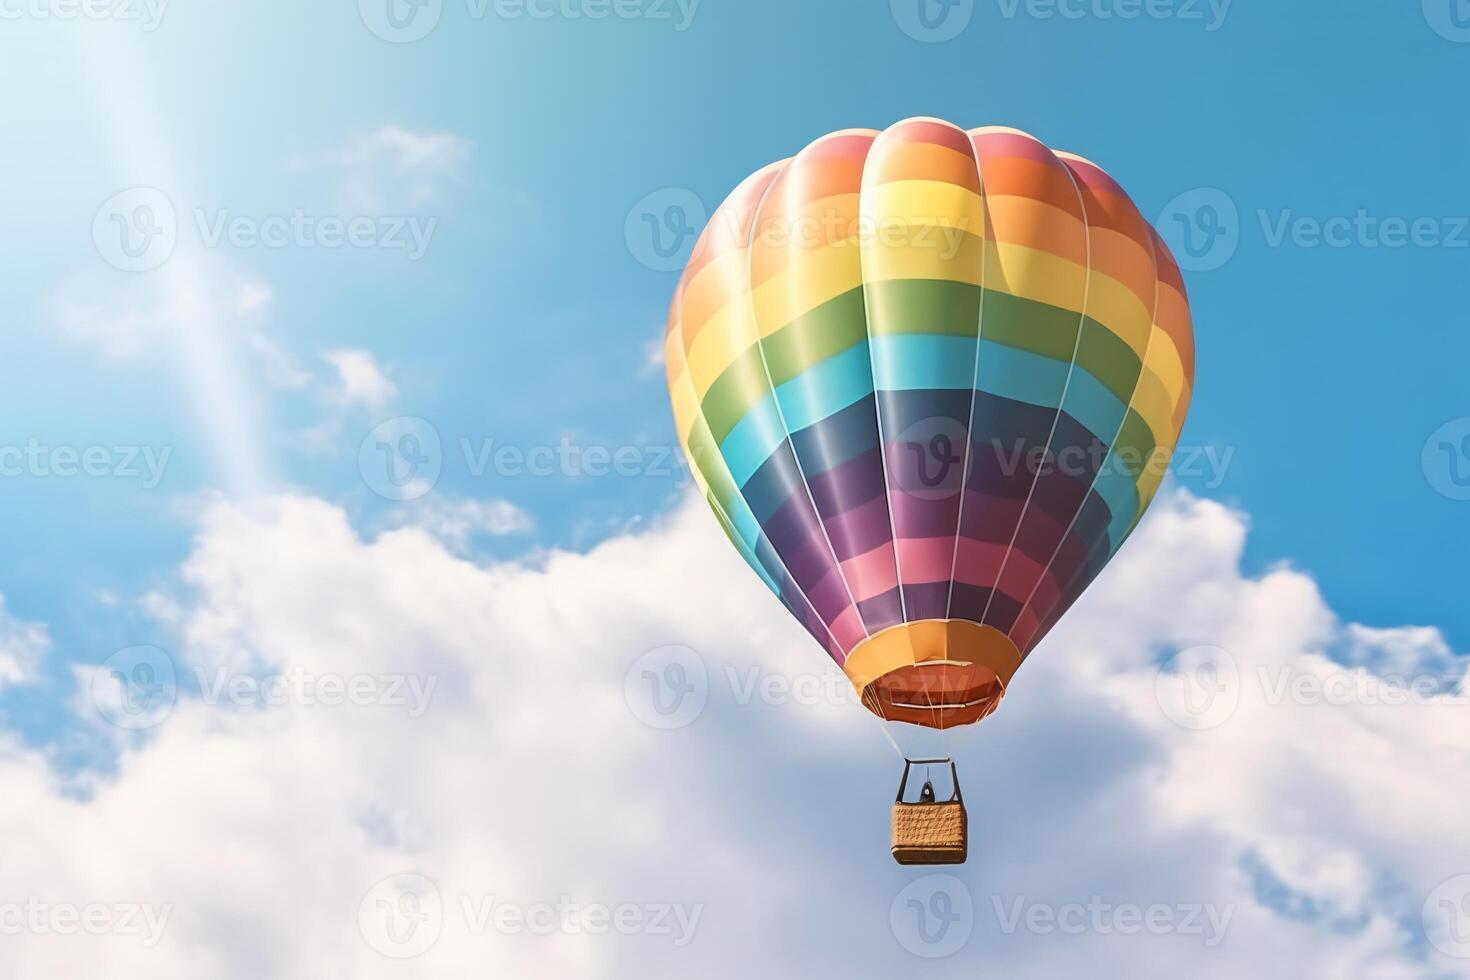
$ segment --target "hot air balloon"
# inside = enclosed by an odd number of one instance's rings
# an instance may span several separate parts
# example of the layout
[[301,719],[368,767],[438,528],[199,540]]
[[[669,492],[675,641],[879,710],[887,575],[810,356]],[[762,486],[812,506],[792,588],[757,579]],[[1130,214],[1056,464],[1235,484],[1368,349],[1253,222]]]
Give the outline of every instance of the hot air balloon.
[[[943,730],[978,722],[996,709],[1019,666],[1112,558],[1140,520],[1159,486],[1187,412],[1193,380],[1193,334],[1184,283],[1170,251],[1120,186],[1096,165],[1008,127],[965,129],[937,119],[917,117],[880,131],[844,129],[745,179],[710,218],[677,285],[666,331],[666,365],[675,421],[695,481],[731,543],[791,614],[843,670],[867,708],[884,721]],[[937,802],[928,783],[918,802],[894,805],[894,854],[902,863],[963,861],[965,817],[956,779],[954,798]]]

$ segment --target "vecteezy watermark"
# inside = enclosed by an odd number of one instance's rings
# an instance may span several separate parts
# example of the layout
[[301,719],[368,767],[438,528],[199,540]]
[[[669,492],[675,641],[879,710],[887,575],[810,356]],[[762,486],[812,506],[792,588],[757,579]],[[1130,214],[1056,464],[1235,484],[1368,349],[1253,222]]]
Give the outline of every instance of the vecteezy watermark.
[[[978,263],[981,240],[968,217],[921,212],[874,215],[853,213],[850,209],[827,207],[791,215],[780,213],[764,214],[753,228],[741,224],[745,216],[733,208],[716,212],[718,230],[733,240],[747,240],[756,249],[813,251],[829,245],[842,245],[854,248],[934,252],[940,261],[953,261],[969,242]],[[668,200],[669,188],[641,200],[630,213],[624,232],[631,250],[642,263],[664,265],[684,256],[682,249],[698,234],[698,226],[688,220],[692,203],[682,197],[690,192],[675,188],[676,200]],[[696,213],[703,214],[702,203]]]
[[[1145,473],[1160,479],[1168,471],[1178,477],[1201,480],[1207,489],[1216,489],[1223,484],[1235,455],[1235,447],[1199,446],[1178,446],[1166,452],[1156,447],[1146,452],[1127,445],[1108,446],[1097,440],[1086,446],[1034,445],[1023,439],[1014,440],[1008,445],[1000,439],[992,439],[990,445],[999,472],[1010,477],[1023,472],[1036,476],[1059,475],[1078,478],[1104,477],[1110,475],[1122,475],[1131,479]],[[940,451],[931,443],[924,448],[931,455],[937,456]]]
[[1463,44],[1470,43],[1470,0],[1422,0],[1422,8],[1425,19],[1432,29],[1442,37],[1450,41]]
[[766,670],[759,666],[750,666],[743,669],[727,666],[722,673],[732,695],[733,703],[740,706],[759,704],[767,706],[795,705],[801,707],[833,706],[838,707],[861,705],[861,700],[856,690],[845,676],[836,670],[790,675]]
[[398,874],[378,882],[363,896],[358,907],[358,929],[370,948],[390,959],[408,959],[423,955],[437,943],[448,927],[469,937],[529,935],[642,935],[667,938],[671,945],[679,949],[692,942],[705,908],[702,903],[581,901],[564,894],[553,899],[523,901],[487,893],[461,893],[445,899],[436,883],[419,873]]
[[172,446],[97,445],[85,446],[62,445],[49,446],[32,437],[24,445],[0,444],[0,478],[33,478],[72,479],[76,478],[138,480],[144,490],[156,489],[163,480],[172,452]]
[[0,935],[12,936],[23,935],[70,937],[80,935],[137,939],[142,946],[153,949],[161,941],[174,908],[172,904],[157,905],[132,902],[49,902],[31,895],[23,901],[0,901]]
[[171,257],[177,245],[179,229],[176,211],[170,198],[160,189],[149,187],[134,187],[113,195],[98,208],[93,219],[92,238],[99,255],[110,265],[124,272],[146,272],[160,267]]
[[474,936],[490,934],[511,935],[531,934],[541,936],[557,934],[601,936],[611,934],[665,937],[675,949],[687,946],[693,939],[704,910],[703,903],[645,902],[579,902],[566,895],[550,900],[523,902],[506,900],[493,895],[462,895],[459,904],[467,931]]
[[161,723],[171,712],[178,698],[177,672],[171,657],[160,648],[149,645],[140,645],[122,649],[112,654],[93,672],[90,687],[91,702],[100,716],[119,728],[135,731],[151,728]]
[[212,706],[226,704],[239,708],[276,708],[291,705],[309,707],[377,707],[402,708],[409,719],[420,719],[428,710],[440,679],[437,675],[382,673],[354,673],[314,672],[299,666],[261,675],[244,673],[222,667],[211,670],[196,665],[194,671],[202,702]]
[[1028,900],[1025,896],[1005,897],[993,894],[991,902],[1001,932],[1008,935],[1023,931],[1034,935],[1171,936],[1198,937],[1205,948],[1214,948],[1224,940],[1236,908],[1234,904],[1194,903],[1154,903],[1112,902],[1099,895],[1091,895],[1086,902],[1047,903]]
[[[1470,215],[1383,215],[1359,207],[1349,214],[1305,215],[1286,207],[1274,210],[1259,208],[1254,211],[1262,242],[1267,248],[1384,250],[1417,249],[1470,250]],[[1217,188],[1199,188],[1179,194],[1165,206],[1156,224],[1182,269],[1193,272],[1211,271],[1225,265],[1237,252],[1244,230],[1238,207],[1229,195]]]
[[224,245],[240,250],[261,247],[269,249],[378,250],[389,252],[401,251],[409,261],[417,261],[426,254],[439,222],[439,218],[410,215],[360,215],[348,217],[329,214],[313,214],[300,207],[289,213],[263,216],[237,213],[227,209],[206,210],[201,208],[192,212],[196,231],[204,247],[214,250]]
[[1470,500],[1470,415],[1448,421],[1433,432],[1424,444],[1421,458],[1422,468],[1428,482],[1435,491],[1452,500]]
[[680,449],[675,446],[583,445],[564,435],[557,443],[526,446],[496,443],[495,438],[486,438],[477,443],[465,437],[459,440],[467,472],[473,477],[482,478],[490,473],[501,478],[541,478],[562,477],[571,479],[612,477],[629,478],[646,477],[671,479],[681,488],[688,486],[692,479]]
[[1460,874],[1443,881],[1432,890],[1423,904],[1421,914],[1425,935],[1433,946],[1446,956],[1459,959],[1470,959],[1470,874]]
[[[313,671],[297,665],[283,670],[248,673],[225,667],[208,668],[197,664],[191,670],[199,701],[210,706],[263,709],[291,706],[314,707],[378,707],[402,709],[411,720],[420,718],[429,711],[440,677],[430,674]],[[180,673],[172,658],[158,647],[145,645],[126,648],[111,655],[92,675],[90,697],[99,714],[114,725],[129,730],[142,730],[162,723],[179,699]]]
[[728,665],[712,675],[702,657],[690,647],[671,645],[648,651],[635,660],[626,671],[624,682],[625,701],[636,718],[653,728],[672,730],[690,726],[701,716],[712,697],[717,695],[738,707],[852,707],[860,705],[860,698],[848,679],[836,669],[792,674],[771,671],[757,664],[741,668]]
[[709,217],[704,203],[694,192],[686,188],[671,187],[657,190],[640,199],[630,208],[625,220],[624,234],[625,244],[633,258],[648,269],[660,272],[680,271],[689,259],[700,231]]
[[1197,188],[1178,195],[1165,206],[1156,224],[1181,268],[1191,272],[1211,271],[1224,265],[1236,252],[1240,239],[1240,221],[1237,206],[1229,195],[1217,188]]
[[1410,217],[1376,215],[1361,207],[1352,214],[1323,217],[1296,214],[1290,209],[1281,209],[1273,213],[1258,208],[1257,214],[1266,245],[1272,249],[1289,245],[1302,249],[1328,248],[1333,249],[1446,249],[1461,250],[1470,248],[1470,216],[1422,216]]
[[136,23],[145,32],[151,33],[160,27],[170,0],[0,0],[0,21],[15,21],[28,20],[70,22],[74,21]]
[[1280,665],[1257,665],[1256,675],[1265,705],[1273,707],[1288,703],[1303,706],[1397,706],[1460,705],[1470,704],[1470,698],[1458,691],[1459,678],[1455,676],[1394,674],[1378,674],[1361,667],[1338,667],[1325,671],[1306,671]]
[[93,218],[92,238],[99,255],[110,265],[125,272],[147,272],[161,267],[174,253],[183,230],[191,231],[200,247],[212,250],[228,247],[235,249],[370,250],[402,254],[410,261],[420,260],[427,252],[438,226],[439,218],[413,215],[354,215],[316,214],[299,207],[287,213],[262,215],[196,207],[188,212],[189,220],[181,223],[171,196],[154,187],[134,187],[113,195],[99,207]]
[[[608,20],[641,21],[670,24],[676,33],[683,33],[691,27],[702,0],[461,0],[465,15],[471,22],[493,18],[505,21],[544,21],[555,20],[600,22]],[[444,12],[445,0],[358,0],[359,12],[365,26],[376,36],[391,43],[411,43],[424,39],[438,27]]]
[[[555,443],[520,444],[504,443],[493,437],[475,438],[463,436],[457,440],[458,454],[451,452],[448,462],[473,479],[568,479],[641,478],[667,480],[682,490],[693,482],[693,475],[680,447],[673,445],[582,443],[565,434]],[[402,502],[427,496],[440,479],[446,464],[443,442],[435,426],[421,417],[403,416],[380,423],[359,443],[358,462],[361,476],[370,489],[387,499]]]
[[1160,667],[1155,678],[1155,698],[1166,717],[1183,728],[1201,730],[1215,728],[1229,720],[1237,709],[1241,696],[1241,673],[1237,661],[1229,651],[1217,646],[1202,645],[1179,650]]
[[895,22],[903,32],[913,39],[927,43],[940,43],[951,40],[965,31],[971,23],[975,8],[975,0],[890,0],[890,12]]
[[1206,32],[1213,33],[1223,26],[1234,0],[996,0],[1003,17],[1012,21],[1022,14],[1034,20],[1087,20],[1106,21],[1167,20],[1201,24]]
[[893,936],[904,949],[916,956],[930,959],[948,957],[962,949],[969,942],[975,923],[975,908],[972,894],[963,880],[949,874],[929,874],[910,882],[895,897],[890,905],[889,922]]
[[359,471],[370,490],[387,499],[402,502],[418,499],[429,493],[439,481],[443,465],[442,443],[437,429],[424,418],[405,416],[387,420],[373,429],[360,444],[358,456]]
[[635,660],[626,671],[624,681],[624,699],[631,713],[649,727],[662,730],[674,730],[689,726],[703,711],[709,698],[709,674],[703,658],[691,648],[678,645],[666,645],[647,651]]
[[357,916],[359,931],[369,946],[381,955],[393,959],[408,959],[423,955],[438,942],[444,927],[444,906],[441,894],[433,881],[419,874],[399,874],[384,879],[372,887],[360,900]]
[[1185,729],[1202,730],[1218,727],[1232,718],[1247,690],[1253,702],[1269,709],[1289,705],[1307,708],[1470,706],[1470,694],[1462,672],[1378,672],[1361,665],[1314,658],[1292,663],[1259,663],[1250,671],[1243,671],[1235,657],[1221,647],[1199,646],[1179,651],[1160,668],[1155,679],[1155,695],[1160,708],[1168,718]]

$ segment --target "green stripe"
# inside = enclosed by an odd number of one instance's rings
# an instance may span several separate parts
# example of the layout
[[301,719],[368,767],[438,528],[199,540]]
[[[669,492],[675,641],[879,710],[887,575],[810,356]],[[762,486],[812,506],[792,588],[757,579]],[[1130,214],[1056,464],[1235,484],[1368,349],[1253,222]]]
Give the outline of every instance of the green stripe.
[[753,345],[739,355],[707,392],[701,404],[703,414],[716,441],[721,442],[755,404],[770,393],[770,387],[758,347]]
[[862,287],[857,287],[826,302],[795,319],[761,342],[774,384],[778,386],[798,377],[811,367],[867,339],[866,314]]
[[1156,446],[1152,431],[1136,410],[1130,408],[1119,435],[1113,446],[1112,451],[1117,456],[1111,463],[1123,468],[1136,482],[1144,465]]
[[[1137,355],[1118,335],[1091,317],[1080,318],[1075,311],[993,290],[984,290],[983,323],[980,308],[981,289],[973,284],[941,280],[880,280],[845,292],[797,318],[761,342],[771,377],[768,383],[758,350],[753,346],[741,354],[708,391],[701,406],[716,440],[722,440],[754,404],[767,394],[770,384],[783,385],[816,365],[866,339],[870,328],[873,334],[933,334],[974,338],[979,325],[983,339],[1070,363],[1075,349],[1078,364],[1099,379],[1122,403],[1129,403],[1142,365]],[[1078,345],[1079,321],[1084,334]]]
[[1100,381],[1125,405],[1131,400],[1142,366],[1140,358],[1122,338],[1095,320],[1086,318],[1077,363]]
[[916,333],[976,337],[979,318],[980,289],[976,285],[945,280],[905,279],[868,282],[866,289],[868,319],[871,335]]

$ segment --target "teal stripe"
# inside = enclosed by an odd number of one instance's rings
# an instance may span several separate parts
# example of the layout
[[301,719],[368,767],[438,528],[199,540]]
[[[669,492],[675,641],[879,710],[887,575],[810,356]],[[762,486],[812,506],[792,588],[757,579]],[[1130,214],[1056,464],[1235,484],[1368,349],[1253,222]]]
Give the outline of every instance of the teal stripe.
[[1114,549],[1119,545],[1136,511],[1138,498],[1135,480],[1118,461],[1116,457],[1109,456],[1104,464],[1103,471],[1095,482],[1093,491],[1105,501],[1112,517],[1108,527],[1108,537]]
[[1064,410],[1101,441],[1112,439],[1122,424],[1127,407],[1102,382],[1079,364],[1073,370],[1064,403]]
[[1110,439],[1120,429],[1127,407],[1094,375],[1084,367],[1018,348],[982,340],[977,383],[978,390],[1043,408],[1056,409],[1066,390],[1065,411],[1101,440]]
[[910,390],[971,389],[974,377],[976,339],[971,337],[925,334],[880,334],[869,339],[872,351],[874,388],[881,390]]
[[755,552],[762,533],[760,526],[753,513],[742,498],[737,498],[737,502],[731,505],[729,516],[737,534],[751,552]]
[[1069,368],[1069,363],[1010,346],[982,340],[978,369],[977,386],[978,390],[1009,399],[1045,408],[1058,409]]
[[872,368],[867,343],[860,343],[809,368],[802,374],[778,387],[777,394],[788,428],[793,432],[799,432],[855,403],[873,392]]
[[769,393],[745,414],[720,444],[720,450],[736,486],[743,487],[749,478],[776,450],[786,439],[787,433],[782,424],[774,398]]

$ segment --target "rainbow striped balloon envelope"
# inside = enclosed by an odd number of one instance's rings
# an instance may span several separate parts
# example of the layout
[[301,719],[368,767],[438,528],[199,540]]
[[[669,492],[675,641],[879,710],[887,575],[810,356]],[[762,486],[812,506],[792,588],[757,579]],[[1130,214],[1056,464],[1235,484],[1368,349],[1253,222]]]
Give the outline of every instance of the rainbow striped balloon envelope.
[[666,364],[677,429],[698,485],[734,547],[850,678],[866,706],[883,718],[940,729],[975,722],[996,708],[1015,670],[1129,537],[1159,486],[1187,412],[1193,380],[1193,338],[1185,287],[1170,252],[1121,187],[1095,164],[1008,128],[965,129],[923,117],[879,131],[838,131],[751,176],[716,210],[696,245],[674,295],[666,339]]

